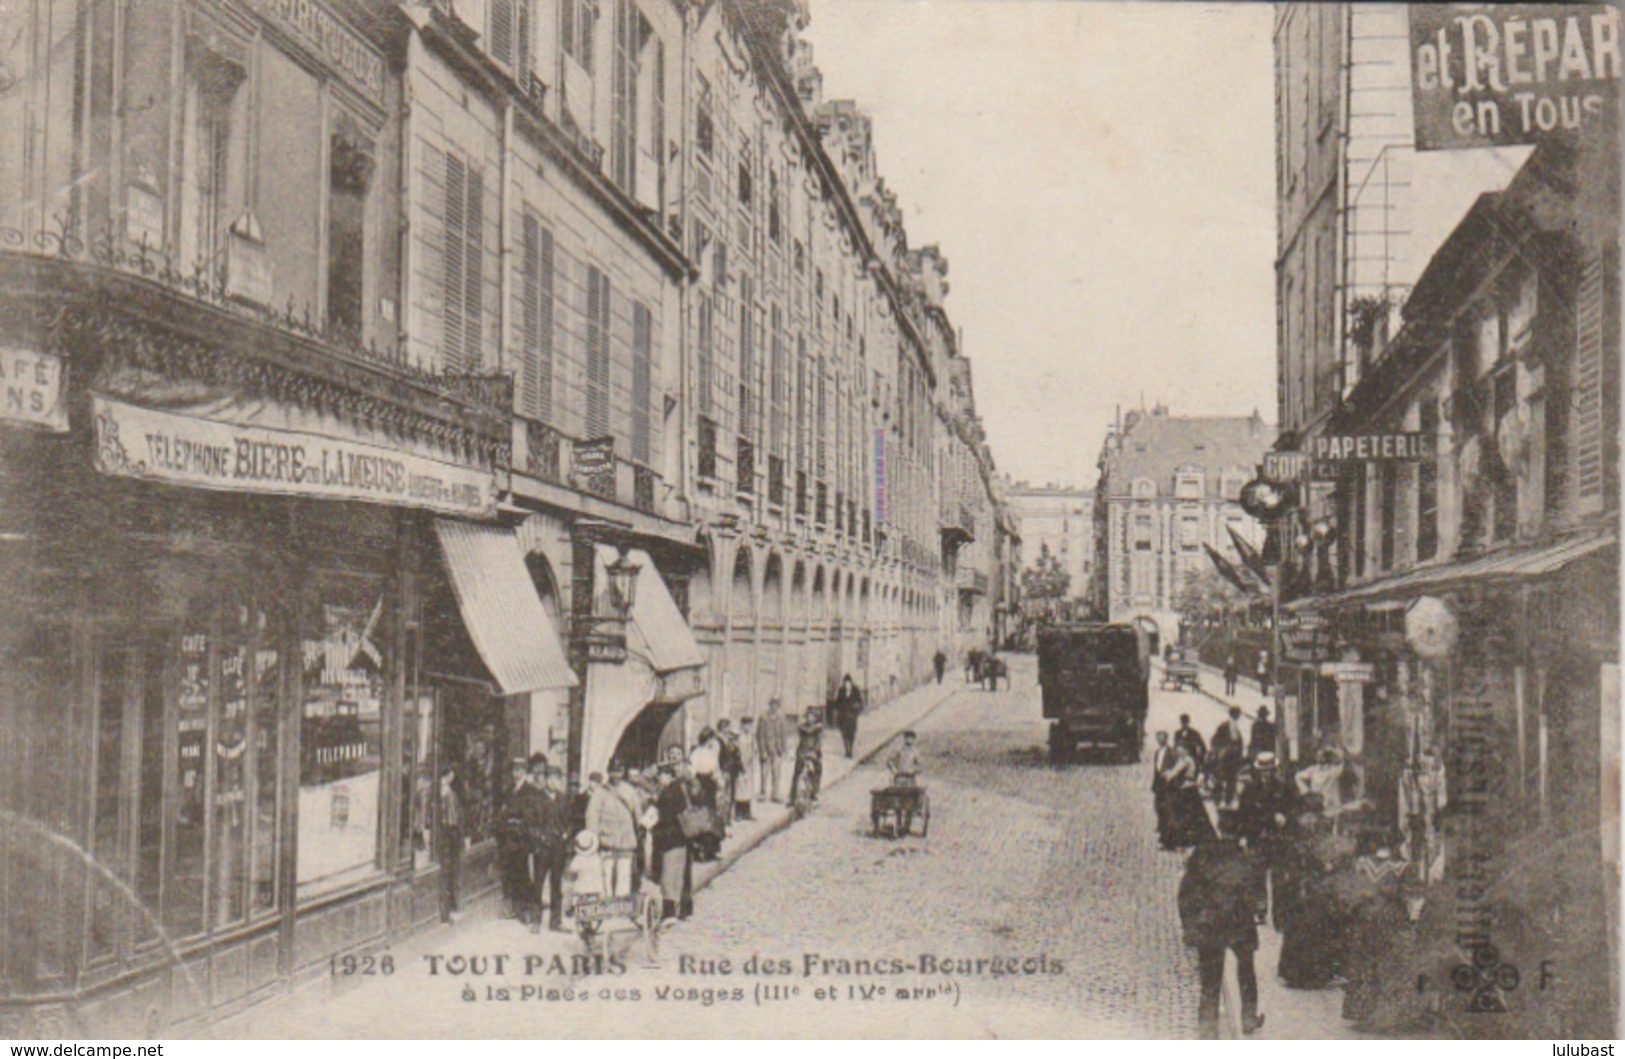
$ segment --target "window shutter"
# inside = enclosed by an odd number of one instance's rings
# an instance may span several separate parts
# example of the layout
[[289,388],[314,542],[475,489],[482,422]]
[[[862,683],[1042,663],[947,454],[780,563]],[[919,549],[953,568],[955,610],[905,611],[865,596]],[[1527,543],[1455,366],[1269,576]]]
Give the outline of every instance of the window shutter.
[[466,166],[458,155],[448,151],[446,155],[445,194],[443,225],[442,326],[442,356],[446,369],[461,368],[464,344],[465,322],[463,310],[464,274],[464,238],[466,186]]
[[514,62],[514,44],[515,0],[490,0],[488,10],[490,36],[489,41],[489,51],[493,59],[502,64],[512,67]]
[[586,434],[590,438],[599,438],[609,433],[608,320],[609,285],[606,277],[595,267],[588,268],[587,368]]
[[532,23],[532,0],[514,0],[516,20],[515,74],[522,90],[530,92],[530,76],[532,69],[531,44],[533,32]]
[[1576,485],[1576,514],[1593,514],[1601,510],[1604,494],[1603,363],[1603,337],[1604,265],[1601,249],[1589,246],[1582,268],[1576,299],[1576,347],[1573,396],[1574,478]]
[[652,362],[651,336],[652,320],[649,310],[642,303],[634,303],[633,320],[632,381],[632,428],[631,459],[646,465],[651,460]]
[[525,213],[522,219],[522,312],[524,357],[523,368],[523,410],[525,415],[546,420],[551,418],[553,299],[553,239],[550,231],[544,228],[533,214]]
[[468,172],[464,240],[465,253],[464,276],[464,371],[477,371],[482,361],[483,328],[482,323],[483,293],[483,174],[471,168]]

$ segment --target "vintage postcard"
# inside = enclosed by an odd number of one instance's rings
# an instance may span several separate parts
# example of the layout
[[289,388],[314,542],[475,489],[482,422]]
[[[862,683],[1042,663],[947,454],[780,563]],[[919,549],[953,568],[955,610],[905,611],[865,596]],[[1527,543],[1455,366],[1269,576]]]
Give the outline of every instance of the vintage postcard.
[[48,1044],[94,1038],[941,1038],[1544,1039],[1571,1050],[1620,1032],[1620,11],[1612,5],[923,0],[0,0],[0,1037]]

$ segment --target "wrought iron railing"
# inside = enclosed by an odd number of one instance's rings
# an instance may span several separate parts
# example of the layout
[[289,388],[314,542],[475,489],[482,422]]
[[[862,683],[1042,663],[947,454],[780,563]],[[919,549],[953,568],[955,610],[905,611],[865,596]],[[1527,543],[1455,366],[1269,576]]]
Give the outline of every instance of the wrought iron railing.
[[543,422],[525,419],[527,448],[524,472],[536,478],[554,484],[566,484],[564,469],[563,453],[567,440],[558,430]]
[[633,465],[633,508],[648,513],[655,513],[656,476],[653,470],[641,465]]

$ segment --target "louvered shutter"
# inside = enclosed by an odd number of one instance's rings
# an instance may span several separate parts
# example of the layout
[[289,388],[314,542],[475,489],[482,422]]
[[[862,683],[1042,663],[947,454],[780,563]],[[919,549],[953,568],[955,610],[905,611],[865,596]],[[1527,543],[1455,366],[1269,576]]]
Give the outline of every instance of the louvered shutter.
[[631,457],[637,462],[647,464],[651,458],[652,372],[652,319],[649,311],[642,303],[634,303],[633,322],[632,379],[632,426]]
[[609,433],[608,352],[608,311],[609,291],[607,279],[596,267],[588,267],[587,367],[586,433],[589,438],[599,438]]
[[516,0],[490,0],[488,9],[490,34],[489,43],[489,53],[497,62],[512,67],[514,60],[514,49],[515,41],[514,28]]
[[442,356],[446,369],[461,369],[464,346],[465,320],[463,311],[465,254],[464,237],[466,192],[466,167],[458,155],[449,151],[445,156],[445,195],[443,225],[442,326]]
[[1588,247],[1576,299],[1576,347],[1573,396],[1573,459],[1577,514],[1594,514],[1602,509],[1604,495],[1603,338],[1604,263],[1601,248]]
[[468,186],[464,238],[465,255],[464,276],[464,369],[471,372],[479,370],[482,360],[483,327],[482,322],[483,298],[483,175],[477,170],[469,169],[467,182]]

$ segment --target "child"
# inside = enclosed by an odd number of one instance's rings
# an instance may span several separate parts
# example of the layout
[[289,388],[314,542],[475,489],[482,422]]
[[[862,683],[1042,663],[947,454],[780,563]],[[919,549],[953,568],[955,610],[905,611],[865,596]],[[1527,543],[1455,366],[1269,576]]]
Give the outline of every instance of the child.
[[603,866],[597,834],[583,829],[575,837],[575,853],[566,871],[565,878],[570,887],[572,905],[582,898],[595,898],[604,896]]

